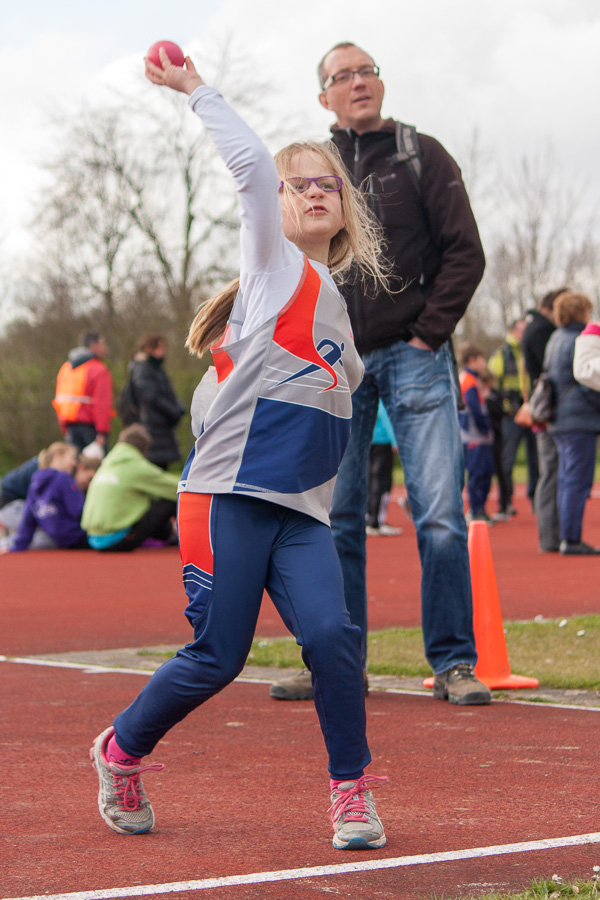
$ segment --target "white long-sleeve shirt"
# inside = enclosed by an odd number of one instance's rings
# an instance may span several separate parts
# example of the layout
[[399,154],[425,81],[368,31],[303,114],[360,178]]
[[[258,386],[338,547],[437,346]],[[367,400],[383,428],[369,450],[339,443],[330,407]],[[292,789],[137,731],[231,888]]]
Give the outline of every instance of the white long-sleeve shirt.
[[207,407],[206,398],[214,372],[198,386],[192,405],[192,422],[197,439],[192,459],[186,465],[178,490],[199,493],[240,493],[264,499],[308,514],[326,523],[335,479],[348,438],[352,413],[351,395],[362,379],[363,365],[354,346],[346,306],[325,266],[309,259],[283,235],[276,166],[267,149],[215,90],[202,86],[191,95],[190,104],[203,121],[236,181],[241,207],[241,255],[240,288],[224,339],[212,348],[217,378],[216,395]]
[[[202,120],[235,180],[240,204],[240,289],[230,321],[231,330],[227,337],[229,343],[248,335],[278,312],[291,295],[300,278],[304,263],[304,256],[297,246],[284,236],[278,190],[279,178],[273,158],[265,146],[252,130],[231,108],[214,88],[202,85],[189,97],[189,105]],[[312,259],[311,264],[322,279],[337,291],[327,266]]]

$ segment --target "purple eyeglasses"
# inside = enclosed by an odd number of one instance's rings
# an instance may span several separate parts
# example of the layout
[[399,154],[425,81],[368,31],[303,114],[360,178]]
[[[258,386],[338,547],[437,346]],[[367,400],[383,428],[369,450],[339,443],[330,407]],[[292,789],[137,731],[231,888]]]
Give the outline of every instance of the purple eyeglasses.
[[[326,175],[313,178],[303,177],[293,177],[286,179],[285,183],[293,190],[299,193],[303,193],[310,187],[311,183],[315,183],[317,187],[326,192],[338,192],[342,190],[343,180],[340,176]],[[280,193],[284,186],[284,181],[280,181],[279,186]]]

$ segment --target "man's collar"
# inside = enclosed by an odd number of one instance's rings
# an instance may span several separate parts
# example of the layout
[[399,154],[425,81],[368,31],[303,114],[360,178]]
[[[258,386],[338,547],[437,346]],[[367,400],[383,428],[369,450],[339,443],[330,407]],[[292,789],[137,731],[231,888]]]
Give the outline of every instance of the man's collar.
[[[381,132],[390,133],[394,134],[396,126],[394,118],[388,118],[383,120],[380,128],[370,131],[365,132],[362,134],[373,134]],[[342,132],[353,139],[359,135],[351,128],[341,128],[337,122],[332,125],[330,129],[333,134]]]

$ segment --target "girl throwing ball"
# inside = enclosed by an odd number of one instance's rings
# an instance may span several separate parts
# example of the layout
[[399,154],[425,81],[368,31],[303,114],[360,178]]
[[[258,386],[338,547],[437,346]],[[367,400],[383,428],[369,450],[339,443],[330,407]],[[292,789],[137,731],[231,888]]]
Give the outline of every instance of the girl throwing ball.
[[272,158],[262,143],[213,88],[206,86],[189,58],[179,68],[161,51],[162,69],[146,60],[146,76],[153,82],[190,95],[190,107],[201,118],[235,180],[241,209],[241,272],[238,280],[199,310],[186,342],[198,356],[210,347],[214,364],[197,388],[192,405],[192,424],[197,440],[185,466],[179,488],[178,524],[184,584],[193,639],[155,673],[136,699],[95,739],[91,754],[100,781],[99,813],[111,829],[126,834],[147,833],[154,827],[154,814],[141,782],[140,773],[161,767],[142,763],[169,729],[236,678],[247,660],[265,588],[299,646],[313,681],[315,704],[328,754],[335,849],[371,849],[385,846],[384,829],[375,809],[371,789],[387,779],[364,774],[369,761],[359,629],[351,624],[344,601],[341,571],[329,527],[328,514],[334,482],[351,427],[351,395],[362,379],[363,365],[355,349],[345,305],[334,282],[354,264],[361,276],[385,282],[379,231],[331,144],[293,143]]

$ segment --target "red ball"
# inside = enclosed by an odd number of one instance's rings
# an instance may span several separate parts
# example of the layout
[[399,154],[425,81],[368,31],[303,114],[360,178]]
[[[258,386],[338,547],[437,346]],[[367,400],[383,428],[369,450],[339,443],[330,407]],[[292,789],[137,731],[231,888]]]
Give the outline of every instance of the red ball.
[[162,69],[162,64],[160,59],[159,52],[160,46],[164,49],[173,65],[181,67],[184,65],[184,54],[180,47],[176,44],[170,41],[158,41],[149,48],[147,54],[147,58],[154,64]]

